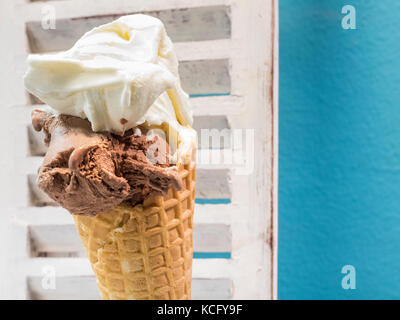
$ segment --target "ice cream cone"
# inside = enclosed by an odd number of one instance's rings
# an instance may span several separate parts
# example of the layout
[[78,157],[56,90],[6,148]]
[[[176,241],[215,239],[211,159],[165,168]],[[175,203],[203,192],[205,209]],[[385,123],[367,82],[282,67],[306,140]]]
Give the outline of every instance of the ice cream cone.
[[133,207],[127,203],[123,203],[111,210],[93,217],[74,215],[75,222],[95,274],[102,299],[108,300],[112,299],[123,300],[129,299],[142,300],[152,299],[171,300],[190,300],[191,290],[193,243],[192,235],[193,229],[193,219],[195,192],[195,166],[194,161],[184,165],[180,165],[178,169],[183,182],[183,190],[177,191],[171,187],[165,196],[157,195],[151,195],[145,199],[143,205],[137,205]]

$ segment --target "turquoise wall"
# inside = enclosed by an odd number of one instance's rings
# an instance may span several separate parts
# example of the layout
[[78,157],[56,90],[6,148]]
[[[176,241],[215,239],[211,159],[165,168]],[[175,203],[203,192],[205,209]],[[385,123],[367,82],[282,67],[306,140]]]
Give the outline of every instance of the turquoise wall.
[[[400,299],[400,0],[373,1],[307,0],[280,0],[280,28],[279,177],[279,299]],[[354,5],[357,15],[357,30],[344,30],[341,26],[341,8],[347,4]],[[341,286],[341,267],[349,263],[356,268],[356,290],[344,290]]]

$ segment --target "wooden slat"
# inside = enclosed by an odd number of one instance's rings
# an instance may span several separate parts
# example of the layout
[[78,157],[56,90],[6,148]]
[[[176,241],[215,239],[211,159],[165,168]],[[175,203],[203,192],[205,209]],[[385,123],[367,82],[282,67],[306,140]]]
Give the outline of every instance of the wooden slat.
[[[231,145],[230,128],[227,117],[222,115],[220,116],[194,116],[193,128],[198,132],[198,149],[209,148],[218,149],[229,148]],[[44,135],[42,132],[38,132],[34,130],[31,124],[27,124],[27,131],[29,142],[29,154],[32,156],[44,156],[46,152],[47,148],[44,142]],[[221,139],[220,144],[214,145],[209,141],[203,140],[201,133],[200,135],[202,129],[217,130],[221,132],[223,130],[227,130],[228,138]]]
[[[228,169],[232,166],[232,162],[227,161],[235,156],[235,151],[238,155],[244,151],[242,149],[234,150],[230,148],[218,149],[206,149],[200,148],[197,152],[197,168],[202,170],[215,169]],[[30,138],[33,143],[30,147],[28,153],[34,156],[26,157],[19,168],[21,173],[32,174],[33,172],[37,172],[42,163],[44,152],[45,154],[46,149],[42,142],[42,137],[40,133],[34,132],[35,137],[33,134]],[[223,146],[230,145],[230,139],[221,144]],[[216,162],[212,159],[221,159],[220,161]],[[28,131],[32,128],[28,127]],[[224,159],[228,159],[225,162]]]
[[[196,186],[196,198],[207,199],[230,199],[232,193],[228,169],[203,169],[199,168],[196,173],[197,177]],[[54,206],[55,204],[44,192],[37,187],[36,183],[37,175],[33,173],[27,175],[27,181],[30,192],[30,200],[29,198],[30,205],[39,206],[49,205]],[[42,162],[41,157],[31,157],[31,159],[35,159],[35,161],[29,164],[30,167],[29,172],[37,171]],[[33,165],[34,162],[37,165]]]
[[[92,276],[93,272],[89,260],[85,258],[78,258],[74,259],[64,258],[31,258],[26,260],[26,275],[29,277],[38,277],[43,276],[43,267],[50,266],[56,270],[56,276],[62,277],[83,276]],[[233,271],[231,261],[227,259],[197,259],[193,261],[193,277],[201,279],[219,279],[229,277]]]
[[[194,121],[193,125],[194,129],[198,131],[198,145],[199,149],[204,148],[200,129],[215,129],[219,130],[230,129],[230,126],[227,114],[231,114],[240,113],[242,110],[242,100],[240,97],[230,96],[210,96],[206,97],[199,97],[190,99],[194,109]],[[30,155],[33,156],[40,156],[45,154],[47,148],[44,144],[44,135],[40,132],[33,130],[30,120],[30,113],[33,108],[43,108],[45,105],[35,105],[31,107],[25,106],[16,107],[16,116],[23,118],[27,123],[27,133],[29,141]],[[225,139],[221,141],[220,148],[229,148],[231,144],[229,139]],[[209,147],[214,148],[210,141]]]
[[[92,16],[103,16],[105,12],[109,15],[120,15],[135,12],[144,12],[147,14],[152,11],[183,10],[192,8],[225,6],[229,4],[231,0],[193,0],[189,1],[185,0],[163,1],[155,0],[114,0],[110,2],[109,0],[80,0],[65,0],[65,1],[50,2],[57,13],[57,19],[67,19]],[[16,10],[20,15],[20,19],[27,21],[41,21],[43,4],[39,2],[38,3],[22,4],[18,4]]]
[[[65,300],[80,299],[100,299],[99,292],[96,285],[96,281],[90,266],[90,264],[86,258],[34,258],[27,262],[27,275],[28,289],[31,299],[51,299],[56,300],[61,299]],[[192,299],[209,299],[213,300],[220,299],[231,299],[233,290],[232,281],[227,276],[230,268],[229,261],[221,259],[215,259],[209,260],[206,259],[202,260],[195,260],[193,264]],[[55,272],[55,289],[46,289],[42,287],[43,273],[44,268],[52,268]]]
[[[168,35],[174,42],[193,41],[201,41],[221,39],[227,39],[230,35],[230,21],[226,6],[213,7],[204,7],[185,9],[176,9],[161,11],[148,11],[146,14],[159,18],[165,25]],[[41,20],[37,21],[27,21],[26,26],[31,53],[38,53],[66,50],[73,46],[76,41],[84,34],[95,27],[111,22],[116,19],[125,14],[135,13],[134,11],[121,14],[112,14],[97,16],[88,16],[80,18],[68,19],[61,19],[57,16],[56,25],[56,29],[43,29]]]
[[[221,96],[211,96],[195,97],[190,99],[190,102],[193,108],[194,116],[225,116],[240,115],[245,111],[244,106],[244,102],[243,97],[239,96],[231,95],[223,95]],[[35,105],[31,106],[19,105],[13,105],[8,107],[10,112],[11,110],[13,116],[19,124],[24,123],[28,125],[31,121],[30,115],[33,108],[41,108],[45,105]]]
[[[230,58],[231,48],[231,43],[230,39],[218,39],[216,40],[193,41],[181,42],[177,42],[173,43],[173,45],[179,61],[211,60],[228,59]],[[212,48],[212,50],[209,49]]]
[[[229,94],[230,90],[229,61],[228,59],[217,59],[213,60],[203,60],[181,61],[179,65],[179,71],[182,87],[189,95],[210,95]],[[41,101],[32,95],[30,99],[33,105]]]
[[[228,149],[206,149],[198,150],[197,155],[197,171],[201,178],[203,174],[207,176],[207,170],[221,170],[224,171],[218,175],[220,176],[228,176],[228,170],[232,167],[232,163],[228,161],[237,155],[234,154],[236,151],[238,157],[243,150],[241,149],[233,150],[230,148]],[[24,173],[29,175],[36,174],[43,161],[43,156],[42,155],[38,156],[29,156],[22,159],[19,169],[19,173]],[[212,163],[218,159],[220,159],[217,163]]]
[[[193,95],[228,94],[230,90],[229,63],[230,47],[230,39],[224,39],[222,40],[200,41],[176,43],[175,46],[178,57],[181,62],[179,68],[183,87],[189,94]],[[29,95],[31,104],[41,104],[41,101],[33,95]],[[215,103],[222,102],[219,107],[221,115],[223,112],[223,99],[219,98]],[[211,109],[214,113],[219,110]]]
[[279,124],[278,126],[279,108],[279,0],[273,0],[272,9],[272,16],[273,14],[272,25],[273,30],[272,39],[272,78],[272,103],[271,103],[273,111],[272,120],[272,140],[273,146],[271,152],[272,163],[271,168],[272,173],[271,200],[272,205],[271,212],[271,224],[269,234],[272,259],[271,264],[271,299],[278,299],[278,173],[279,135]]
[[[31,242],[32,254],[35,255],[40,252],[52,253],[56,253],[60,252],[64,253],[83,252],[84,250],[78,235],[71,215],[65,209],[58,207],[52,207],[34,208],[30,208],[20,209],[15,219],[17,223],[28,226],[30,242]],[[229,205],[200,205],[196,204],[195,211],[195,219],[196,231],[194,234],[194,252],[231,252],[231,244],[230,215],[234,209]]]
[[[84,276],[72,277],[57,277],[56,282],[57,286],[55,290],[43,289],[41,284],[43,277],[31,277],[27,278],[28,294],[29,299],[34,300],[100,300],[100,295],[96,284],[96,280],[94,276]],[[233,284],[231,279],[204,279],[192,278],[192,287],[191,300],[228,300],[232,299]]]
[[[30,237],[32,245],[33,254],[41,252],[46,253],[52,253],[61,252],[65,253],[80,252],[84,251],[82,244],[76,230],[75,225],[70,224],[66,225],[35,225],[29,227]],[[230,226],[226,224],[197,224],[194,234],[194,252],[231,252],[231,233]]]
[[[74,223],[71,214],[65,209],[61,207],[52,207],[49,206],[45,207],[19,207],[13,219],[17,224],[25,226],[57,225],[66,225]],[[194,223],[207,224],[213,223],[220,224],[230,224],[231,216],[239,210],[238,207],[232,204],[195,204],[195,208]]]

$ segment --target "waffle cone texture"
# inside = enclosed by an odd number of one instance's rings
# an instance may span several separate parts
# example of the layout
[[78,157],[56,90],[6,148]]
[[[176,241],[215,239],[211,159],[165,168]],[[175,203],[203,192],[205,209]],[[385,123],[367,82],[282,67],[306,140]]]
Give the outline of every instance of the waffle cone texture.
[[171,187],[166,195],[151,195],[145,199],[144,203],[133,207],[127,203],[123,203],[109,211],[93,217],[81,216],[74,216],[75,223],[97,279],[98,286],[103,300],[190,300],[191,292],[193,246],[193,219],[195,192],[195,166],[194,161],[184,165],[179,165],[178,170],[183,182],[183,189],[178,191]]

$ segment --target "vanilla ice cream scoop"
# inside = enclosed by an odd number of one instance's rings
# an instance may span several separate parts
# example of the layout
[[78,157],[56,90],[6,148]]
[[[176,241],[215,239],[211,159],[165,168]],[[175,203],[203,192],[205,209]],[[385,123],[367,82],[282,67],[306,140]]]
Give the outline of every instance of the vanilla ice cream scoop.
[[188,95],[182,90],[178,73],[178,62],[171,41],[167,35],[164,26],[160,20],[146,15],[137,14],[121,17],[113,22],[97,27],[83,35],[72,48],[66,51],[54,54],[32,55],[28,56],[28,69],[24,78],[26,89],[51,107],[56,113],[77,116],[89,120],[93,131],[109,131],[120,134],[147,121],[148,125],[167,123],[186,140],[192,139],[193,135],[185,129],[192,124],[192,113],[189,103]]

